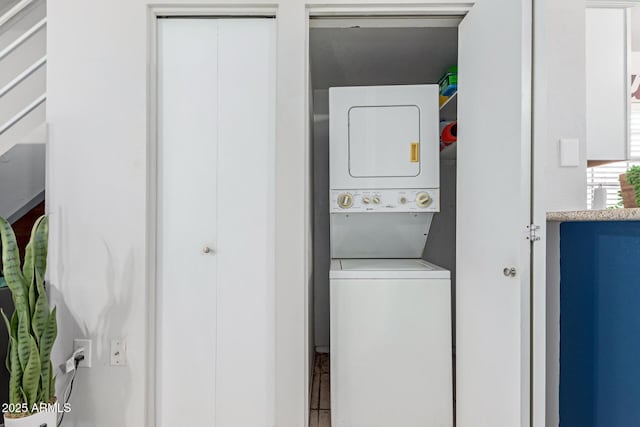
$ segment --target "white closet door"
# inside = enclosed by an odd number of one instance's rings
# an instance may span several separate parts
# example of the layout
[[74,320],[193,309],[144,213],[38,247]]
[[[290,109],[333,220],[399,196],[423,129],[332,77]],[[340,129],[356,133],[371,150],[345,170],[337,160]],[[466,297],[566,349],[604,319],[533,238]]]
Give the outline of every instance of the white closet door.
[[[459,33],[459,75],[457,215],[457,278],[456,301],[457,427],[512,427],[529,426],[529,329],[530,244],[525,237],[531,209],[530,182],[531,137],[530,130],[531,105],[530,90],[531,24],[530,1],[478,1],[461,23]],[[503,268],[516,268],[515,277],[504,275]]]
[[273,424],[274,308],[273,286],[274,268],[273,252],[274,194],[275,21],[268,19],[177,19],[158,20],[158,150],[157,345],[157,426],[210,426],[214,427],[269,426]]

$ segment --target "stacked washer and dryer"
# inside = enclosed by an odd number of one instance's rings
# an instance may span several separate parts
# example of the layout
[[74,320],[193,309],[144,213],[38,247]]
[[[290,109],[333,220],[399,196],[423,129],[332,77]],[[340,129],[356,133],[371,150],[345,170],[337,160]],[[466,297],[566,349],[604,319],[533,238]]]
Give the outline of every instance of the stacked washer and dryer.
[[331,261],[330,276],[331,385],[332,426],[337,427],[451,427],[453,423],[453,400],[450,272],[421,259],[434,214],[439,212],[439,93],[437,85],[412,85],[407,86],[343,87],[329,89],[330,117],[330,195]]

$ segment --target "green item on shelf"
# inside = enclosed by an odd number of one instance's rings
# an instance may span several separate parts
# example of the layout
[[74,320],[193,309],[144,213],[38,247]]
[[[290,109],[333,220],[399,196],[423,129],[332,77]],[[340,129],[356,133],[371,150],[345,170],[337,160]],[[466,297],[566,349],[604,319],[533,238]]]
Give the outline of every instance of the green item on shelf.
[[453,66],[448,69],[446,74],[442,76],[438,82],[441,96],[450,96],[457,91],[458,78],[457,74],[458,70],[458,66]]

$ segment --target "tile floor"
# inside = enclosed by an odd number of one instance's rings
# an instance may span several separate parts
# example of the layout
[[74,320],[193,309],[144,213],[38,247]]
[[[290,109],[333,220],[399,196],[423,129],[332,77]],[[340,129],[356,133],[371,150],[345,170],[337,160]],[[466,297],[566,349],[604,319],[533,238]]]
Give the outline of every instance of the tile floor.
[[330,404],[330,377],[329,354],[323,353],[317,353],[315,357],[315,364],[313,374],[311,394],[310,414],[309,427],[331,427]]

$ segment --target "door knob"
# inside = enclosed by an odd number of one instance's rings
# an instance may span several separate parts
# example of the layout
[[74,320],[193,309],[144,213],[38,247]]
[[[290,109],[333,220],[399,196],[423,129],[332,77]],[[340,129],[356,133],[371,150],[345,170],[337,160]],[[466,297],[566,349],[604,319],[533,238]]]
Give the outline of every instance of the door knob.
[[503,274],[507,277],[515,277],[517,272],[515,267],[505,267],[503,270]]
[[204,246],[202,249],[202,253],[205,254],[212,254],[214,253],[213,249],[212,249],[208,246]]

